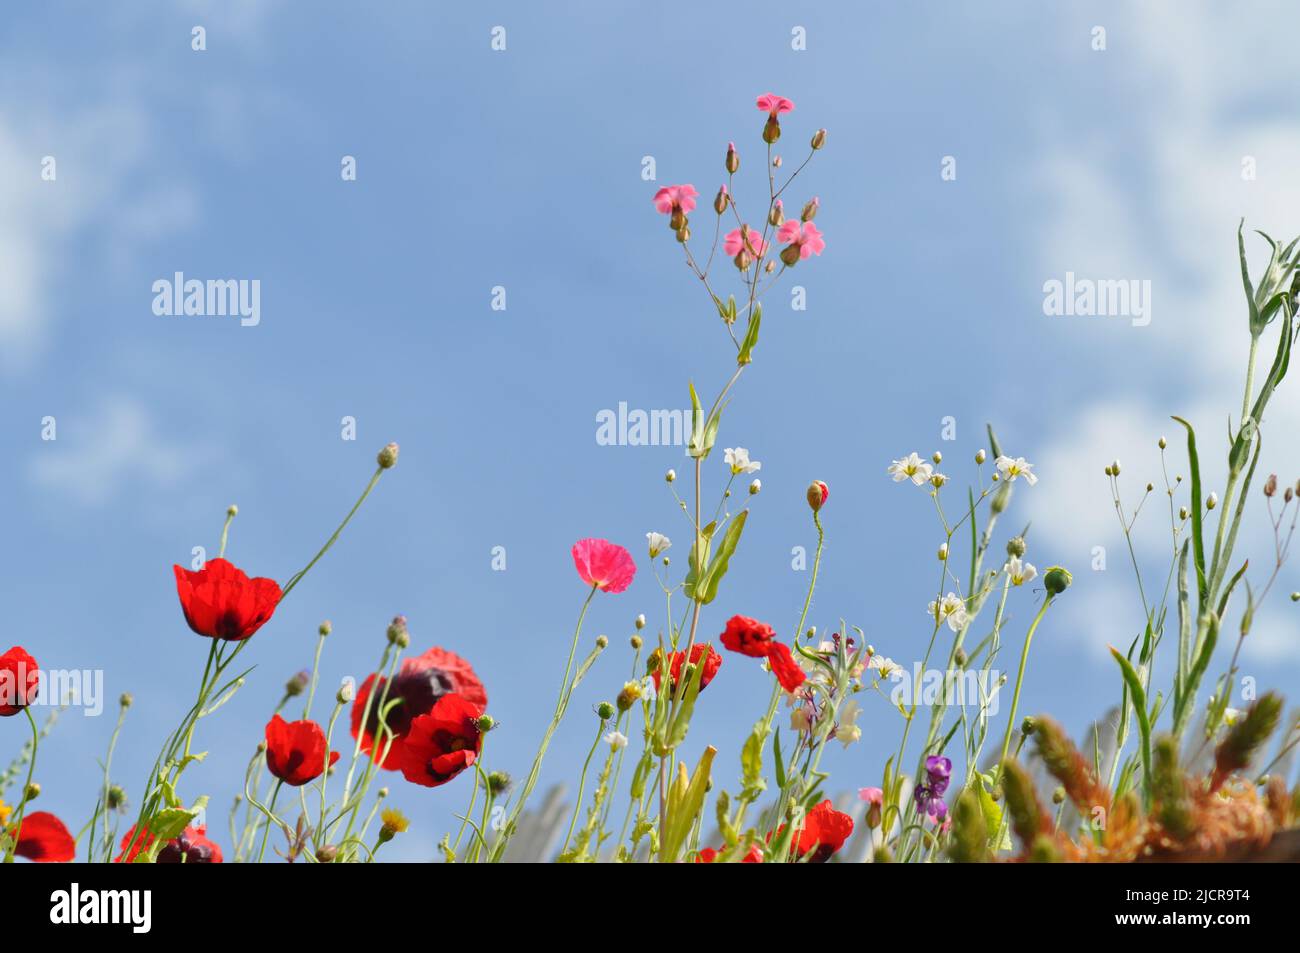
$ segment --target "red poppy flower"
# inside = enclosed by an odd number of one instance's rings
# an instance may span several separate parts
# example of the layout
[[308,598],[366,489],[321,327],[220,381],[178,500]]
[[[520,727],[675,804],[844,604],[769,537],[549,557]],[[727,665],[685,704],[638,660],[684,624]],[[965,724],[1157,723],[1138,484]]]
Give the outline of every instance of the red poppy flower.
[[476,723],[484,710],[459,694],[447,694],[438,700],[430,712],[413,719],[404,743],[399,767],[405,779],[424,786],[436,787],[446,783],[475,763],[482,746],[482,735]]
[[[158,853],[155,863],[222,863],[223,857],[219,845],[207,838],[205,826],[186,827],[180,836],[167,842]],[[148,851],[154,836],[146,831],[131,845],[135,830],[133,826],[123,838],[121,844],[122,853],[115,859],[117,863],[133,863],[141,852]],[[131,844],[129,856],[126,850]]]
[[[761,848],[756,844],[750,846],[740,863],[763,863],[763,854]],[[712,863],[716,862],[719,851],[712,848],[704,848],[699,851],[694,863]]]
[[24,817],[16,839],[14,854],[39,863],[66,863],[74,860],[76,848],[75,841],[64,824],[57,817],[47,812],[34,812]]
[[267,769],[277,778],[292,786],[301,786],[319,777],[326,769],[326,756],[331,767],[340,756],[337,751],[327,753],[327,742],[323,731],[316,722],[309,720],[287,722],[276,713],[265,728]]
[[6,717],[13,716],[35,701],[39,688],[39,669],[37,661],[21,647],[13,646],[0,657],[0,716]]
[[[454,653],[435,647],[418,657],[405,659],[388,689],[386,701],[401,700],[388,713],[385,722],[394,735],[380,766],[392,770],[398,770],[402,759],[402,751],[413,720],[430,712],[439,699],[451,693],[459,695],[482,711],[487,707],[487,696],[484,687],[468,662]],[[372,755],[379,729],[379,700],[382,696],[387,679],[372,673],[358,689],[351,713],[351,732],[353,739],[362,734],[362,751]],[[361,724],[371,692],[377,692],[364,732]],[[384,745],[382,740],[379,746],[382,752]]]
[[[690,654],[690,664],[699,666],[702,656],[704,659],[700,685],[701,692],[710,683],[722,664],[722,656],[713,650],[709,643],[701,643],[692,647]],[[669,654],[672,687],[675,689],[677,681],[680,676],[685,653],[680,651]],[[661,675],[664,667],[663,663],[655,670],[653,676],[657,693],[660,689]]]
[[853,832],[854,824],[852,817],[833,808],[832,801],[828,799],[818,804],[807,813],[802,829],[797,834],[794,851],[801,858],[808,854],[808,863],[824,863],[841,848]]
[[728,650],[752,657],[762,658],[767,657],[772,648],[776,634],[772,627],[749,617],[735,615],[727,622],[725,631],[721,634],[721,642]]
[[806,680],[806,675],[795,660],[789,647],[779,642],[773,642],[768,658],[769,665],[784,690],[788,693],[793,693],[799,689]]
[[241,641],[251,636],[271,618],[281,597],[281,589],[274,580],[259,577],[250,579],[247,575],[225,559],[218,558],[207,561],[198,572],[174,565],[178,594],[186,620],[193,631],[201,635],[231,641]]

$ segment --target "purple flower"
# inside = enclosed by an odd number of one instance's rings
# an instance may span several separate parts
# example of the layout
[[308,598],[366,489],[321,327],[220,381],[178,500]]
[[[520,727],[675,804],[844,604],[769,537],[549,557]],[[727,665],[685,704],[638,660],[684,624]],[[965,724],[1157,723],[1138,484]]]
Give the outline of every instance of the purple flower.
[[[941,798],[948,788],[952,767],[951,760],[945,756],[927,756],[925,763],[929,791],[936,799]],[[919,791],[926,786],[918,787]]]

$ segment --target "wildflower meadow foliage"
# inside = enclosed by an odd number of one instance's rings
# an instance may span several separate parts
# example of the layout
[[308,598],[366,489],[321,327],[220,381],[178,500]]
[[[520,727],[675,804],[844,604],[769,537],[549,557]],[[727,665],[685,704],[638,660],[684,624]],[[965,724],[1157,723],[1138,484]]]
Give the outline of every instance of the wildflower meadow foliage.
[[[1017,528],[1013,506],[1020,493],[1052,494],[1052,476],[999,442],[995,429],[958,461],[908,448],[859,486],[832,488],[808,472],[807,514],[818,540],[796,627],[784,631],[727,598],[733,559],[762,508],[760,433],[732,433],[727,418],[738,382],[762,355],[763,299],[792,271],[834,267],[835,239],[815,223],[822,201],[803,187],[829,134],[804,128],[799,162],[789,172],[776,150],[799,111],[790,99],[768,92],[757,97],[753,144],[721,146],[718,185],[671,184],[646,197],[646,227],[666,225],[663,270],[679,255],[703,294],[702,314],[718,326],[713,378],[685,383],[692,413],[686,473],[666,472],[663,522],[634,543],[584,537],[571,544],[575,622],[567,638],[540,624],[537,638],[553,638],[555,705],[535,722],[498,726],[468,637],[423,645],[401,615],[382,628],[374,669],[359,684],[319,685],[331,624],[320,625],[313,668],[291,678],[259,737],[227,738],[214,728],[223,706],[245,686],[259,642],[273,636],[277,610],[309,572],[329,572],[324,558],[399,458],[398,444],[384,446],[360,498],[303,568],[279,584],[251,551],[226,557],[237,508],[227,510],[217,556],[192,569],[174,566],[177,623],[208,642],[205,666],[176,678],[199,681],[193,699],[164,734],[126,720],[133,698],[123,694],[99,779],[86,776],[87,817],[63,818],[36,809],[43,729],[35,717],[43,634],[32,633],[0,656],[0,728],[16,756],[0,780],[0,851],[6,861],[127,863],[374,862],[395,837],[418,839],[427,858],[464,863],[503,862],[533,814],[546,758],[580,684],[597,680],[607,691],[553,858],[567,862],[822,863],[840,860],[855,834],[875,861],[1085,861],[1223,857],[1262,848],[1298,819],[1300,795],[1288,778],[1300,727],[1272,692],[1231,708],[1239,649],[1286,559],[1300,508],[1300,486],[1260,475],[1265,413],[1285,380],[1297,331],[1298,247],[1263,236],[1271,255],[1263,274],[1252,275],[1238,234],[1250,348],[1243,395],[1226,434],[1198,435],[1184,418],[1173,417],[1177,441],[1153,435],[1166,476],[1128,509],[1120,462],[1103,467],[1127,539],[1146,504],[1167,513],[1170,561],[1162,579],[1138,578],[1145,616],[1113,629],[1117,723],[1080,747],[1048,716],[1019,710],[1034,639],[1052,638],[1053,606],[1072,597],[1069,567],[1034,565],[1031,528]],[[915,631],[873,632],[869,619],[822,633],[807,624],[837,497],[860,492],[915,508],[937,540],[930,590],[887,594],[915,605]],[[658,590],[659,619],[636,618],[631,668],[605,657],[610,639],[583,636],[593,601],[623,598],[634,582]],[[700,738],[691,727],[711,685],[745,666],[764,670],[769,684],[721,737]],[[465,803],[455,830],[420,830],[384,801],[397,784],[413,792],[453,785]],[[216,743],[247,751],[247,769],[232,790],[196,791],[185,774]],[[885,763],[854,762],[850,776],[831,779],[822,762],[830,745],[854,746],[866,731],[898,739]],[[1245,513],[1267,509],[1277,548],[1263,580],[1235,549]],[[112,753],[129,731],[132,745],[161,742],[147,777],[118,778]],[[497,759],[491,741],[498,730],[536,735],[536,753],[527,765]],[[1203,476],[1206,457],[1226,457],[1226,482],[1214,489]],[[921,657],[909,670],[883,652]],[[859,792],[852,814],[835,790]],[[160,560],[155,597],[170,586]]]

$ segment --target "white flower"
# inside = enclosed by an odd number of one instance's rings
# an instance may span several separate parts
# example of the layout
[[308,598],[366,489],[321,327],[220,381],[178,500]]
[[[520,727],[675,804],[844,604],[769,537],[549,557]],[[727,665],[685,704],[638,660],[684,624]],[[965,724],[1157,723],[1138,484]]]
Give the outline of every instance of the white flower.
[[870,658],[869,667],[878,671],[881,677],[887,679],[893,679],[901,676],[903,673],[903,668],[891,659],[880,655],[872,655]]
[[622,732],[614,731],[604,737],[604,741],[610,745],[611,749],[617,751],[628,746],[628,739]]
[[790,724],[791,730],[797,733],[801,733],[810,730],[811,724],[806,707],[801,705],[793,710],[790,717]]
[[922,460],[916,452],[912,452],[909,456],[895,461],[889,466],[887,472],[892,475],[894,482],[901,482],[909,478],[916,485],[921,485],[930,479],[933,469],[932,465]]
[[752,473],[761,469],[761,463],[757,461],[750,461],[748,449],[741,447],[724,449],[724,454],[725,461],[730,468],[734,476],[743,473]]
[[1226,727],[1234,726],[1239,721],[1243,714],[1242,710],[1231,708],[1225,708],[1223,715],[1223,725]]
[[647,532],[646,537],[648,541],[650,558],[653,559],[663,552],[670,548],[672,544],[670,539],[664,535],[657,532]]
[[930,484],[937,489],[940,488],[948,482],[949,478],[945,475],[938,472],[934,472],[929,479]]
[[1023,456],[1013,459],[1003,455],[998,457],[995,462],[996,468],[1004,480],[1013,481],[1019,476],[1023,476],[1028,484],[1032,486],[1036,484],[1038,477],[1032,471],[1033,464],[1027,462]]
[[1034,579],[1037,575],[1037,569],[1031,564],[1023,561],[1018,557],[1011,557],[1004,568],[1013,585],[1019,586]]
[[952,631],[957,632],[965,625],[968,619],[968,614],[963,600],[955,594],[950,592],[938,603],[931,601],[928,606],[928,614],[938,622],[946,622]]
[[848,700],[835,715],[837,723],[834,736],[846,748],[861,738],[861,729],[855,722],[862,711],[856,700]]

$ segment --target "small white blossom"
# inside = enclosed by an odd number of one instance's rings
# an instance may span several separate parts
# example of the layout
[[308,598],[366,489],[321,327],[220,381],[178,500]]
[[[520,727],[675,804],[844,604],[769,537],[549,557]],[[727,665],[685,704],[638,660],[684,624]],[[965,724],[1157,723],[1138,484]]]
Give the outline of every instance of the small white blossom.
[[930,479],[933,469],[931,464],[922,460],[916,452],[912,452],[909,456],[896,460],[888,467],[887,471],[893,478],[894,482],[902,482],[909,479],[916,485],[922,485]]
[[748,449],[741,447],[735,448],[725,448],[724,453],[725,462],[730,468],[734,476],[744,473],[752,473],[761,469],[761,463],[757,461],[751,461]]
[[646,537],[648,541],[649,555],[651,559],[655,558],[661,553],[669,549],[672,544],[670,539],[666,536],[657,532],[647,532]]
[[995,462],[996,468],[1003,478],[1009,481],[1013,481],[1022,475],[1030,486],[1034,486],[1039,478],[1032,471],[1033,464],[1027,462],[1024,457],[1012,458],[1003,455],[998,457]]
[[869,663],[869,667],[877,671],[882,678],[887,679],[893,679],[901,676],[903,672],[903,668],[891,659],[880,655],[872,655]]
[[614,731],[604,737],[604,741],[610,745],[611,749],[616,751],[627,747],[628,743],[628,739],[622,732]]
[[928,613],[937,623],[946,622],[952,631],[959,632],[968,620],[968,614],[963,600],[957,595],[950,592],[939,602],[931,601],[928,606]]
[[861,738],[861,728],[855,723],[862,710],[856,700],[848,700],[835,715],[837,723],[834,736],[835,740],[840,741],[846,749]]
[[1235,726],[1241,718],[1243,714],[1241,710],[1228,707],[1223,711],[1223,726],[1228,727]]
[[937,489],[945,485],[949,479],[946,475],[938,472],[934,472],[929,479],[930,484]]
[[1023,561],[1018,557],[1011,557],[1005,566],[1005,570],[1013,585],[1020,586],[1034,579],[1037,575],[1036,567],[1029,563]]

